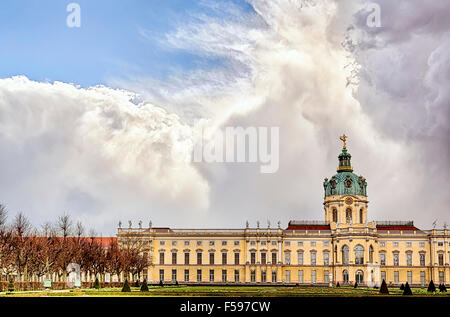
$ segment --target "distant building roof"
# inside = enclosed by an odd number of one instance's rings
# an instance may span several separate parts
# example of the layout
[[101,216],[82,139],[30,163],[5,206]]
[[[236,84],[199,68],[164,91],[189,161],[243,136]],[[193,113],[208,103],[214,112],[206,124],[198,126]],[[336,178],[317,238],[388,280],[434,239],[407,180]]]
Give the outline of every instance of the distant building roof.
[[376,226],[377,230],[382,231],[392,231],[396,230],[401,231],[421,231],[421,230],[414,226],[414,225],[413,221],[376,221]]
[[288,223],[288,228],[287,226],[286,230],[330,230],[330,225],[324,222],[311,220],[301,221],[297,221],[293,220]]

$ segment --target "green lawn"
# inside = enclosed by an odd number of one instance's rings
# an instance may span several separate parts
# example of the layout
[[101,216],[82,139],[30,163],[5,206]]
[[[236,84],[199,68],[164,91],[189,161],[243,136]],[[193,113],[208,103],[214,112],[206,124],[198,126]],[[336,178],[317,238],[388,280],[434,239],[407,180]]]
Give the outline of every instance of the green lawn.
[[[355,289],[351,287],[331,287],[283,287],[277,286],[269,287],[247,286],[189,286],[181,285],[179,286],[149,286],[149,292],[140,292],[138,288],[131,287],[132,292],[126,293],[122,293],[120,288],[106,288],[98,290],[92,289],[52,291],[32,291],[22,292],[18,291],[11,294],[0,293],[0,297],[38,297],[47,296],[70,297],[74,296],[91,297],[115,297],[130,296],[134,297],[143,296],[161,296],[165,297],[176,296],[212,296],[235,297],[245,296],[254,297],[262,296],[269,297],[316,296],[350,296],[354,297],[369,296],[382,296],[377,289],[363,287]],[[423,289],[412,289],[413,295],[420,296],[440,296],[447,297],[449,293],[443,293],[429,294],[424,287]],[[402,291],[397,288],[389,288],[390,296],[402,296]]]

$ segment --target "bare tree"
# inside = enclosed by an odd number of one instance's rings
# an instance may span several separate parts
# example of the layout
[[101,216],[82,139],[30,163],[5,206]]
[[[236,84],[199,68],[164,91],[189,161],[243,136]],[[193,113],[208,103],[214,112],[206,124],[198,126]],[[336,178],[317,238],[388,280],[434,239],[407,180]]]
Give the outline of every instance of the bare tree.
[[75,228],[76,232],[75,233],[78,239],[79,239],[84,236],[85,232],[85,230],[83,225],[79,220],[76,224],[76,230]]
[[58,217],[57,225],[57,229],[58,227],[60,233],[64,239],[71,235],[72,225],[72,221],[70,217],[66,212],[64,215]]
[[29,232],[31,228],[31,225],[29,221],[26,217],[22,212],[19,212],[15,217],[12,227],[14,232],[18,237],[22,237],[26,236]]
[[7,218],[7,210],[5,206],[1,204],[0,205],[0,228],[3,228],[5,226]]

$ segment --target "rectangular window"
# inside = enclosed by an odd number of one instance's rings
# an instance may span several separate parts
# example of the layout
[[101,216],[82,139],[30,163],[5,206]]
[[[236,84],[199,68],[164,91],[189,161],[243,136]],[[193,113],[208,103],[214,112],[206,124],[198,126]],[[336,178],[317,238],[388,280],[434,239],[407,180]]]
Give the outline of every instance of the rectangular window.
[[407,280],[408,284],[410,284],[411,286],[412,282],[412,271],[407,271]]
[[240,245],[240,241],[234,241],[234,246],[239,246]]
[[272,246],[276,246],[277,245],[277,241],[273,241],[271,242]]
[[201,246],[202,245],[202,241],[197,241],[197,246]]
[[291,282],[291,278],[290,273],[292,273],[288,270],[286,271],[285,272],[285,281],[286,283],[290,283]]
[[316,265],[316,252],[311,252],[310,257],[311,255],[311,265]]
[[324,241],[323,244],[324,247],[328,247],[329,245],[329,241]]
[[190,244],[190,241],[186,240],[188,241],[184,241],[184,245],[187,246],[191,245]]
[[172,252],[172,265],[176,265],[177,263],[177,254],[176,252]]
[[234,270],[234,276],[235,282],[239,282],[240,280],[239,274],[239,270]]
[[209,246],[214,246],[215,245],[215,241],[209,241]]
[[276,252],[272,252],[272,264],[275,264],[273,265],[277,264],[277,254]]
[[304,254],[302,250],[301,252],[299,252],[297,253],[298,259],[298,263],[299,265],[303,265],[303,254]]
[[325,252],[324,251],[323,256],[324,265],[329,265],[329,252]]
[[397,283],[398,285],[399,281],[399,271],[394,271],[394,283]]
[[266,264],[266,254],[267,253],[263,252],[261,254],[261,264]]
[[406,242],[406,247],[411,247],[412,246],[412,242]]
[[234,261],[235,263],[233,264],[238,265],[240,264],[240,257],[238,252],[235,252],[234,255]]
[[439,271],[439,283],[441,284],[445,283],[444,274],[444,272],[443,271]]
[[412,253],[410,252],[409,251],[406,255],[407,262],[407,266],[412,266]]
[[298,273],[298,281],[299,283],[303,283],[304,280],[303,275],[303,270],[299,270]]
[[272,275],[271,273],[272,277],[272,282],[275,283],[277,282],[277,272],[276,271],[272,271]]
[[316,283],[316,270],[312,270],[311,273],[311,281],[313,284]]
[[165,264],[164,261],[165,256],[164,258],[164,252],[160,252],[159,257],[159,263],[160,265],[164,265]]
[[174,269],[172,271],[172,280],[173,282],[177,281],[177,271],[178,270]]
[[223,265],[227,265],[227,254],[228,253],[224,252],[222,254],[222,263]]
[[444,254],[440,253],[439,255],[438,253],[438,264],[439,266],[443,266],[444,264]]
[[380,247],[385,247],[385,242],[380,242]]
[[420,282],[422,286],[425,286],[426,282],[425,277],[425,271],[421,271],[420,274]]
[[441,247],[443,246],[443,242],[438,242],[438,246]]
[[210,282],[214,282],[214,270],[210,270],[209,273],[209,278]]
[[420,242],[419,245],[419,247],[425,247],[425,242]]
[[222,241],[222,246],[227,246],[227,241]]
[[165,241],[161,241],[158,243],[162,246],[165,245]]
[[159,271],[159,277],[160,281],[164,281],[164,271],[165,270],[161,269]]
[[425,266],[425,253],[420,253],[419,258],[420,256],[420,266]]
[[189,270],[185,269],[187,270],[184,270],[184,280],[185,282],[189,282]]
[[315,241],[311,241],[310,245],[311,243],[311,247],[315,247],[316,246],[316,242]]
[[210,265],[214,265],[214,253],[212,252],[210,252],[209,257],[209,263]]
[[177,241],[172,241],[172,246],[176,246],[177,245]]
[[395,266],[399,266],[399,253],[393,253],[393,265]]
[[285,246],[290,246],[290,242],[288,241],[286,241],[285,244]]
[[222,270],[222,282],[226,283],[227,281],[227,270]]
[[386,272],[385,271],[381,271],[381,281],[385,280],[384,281],[386,282]]
[[290,254],[291,256],[290,252],[285,252],[285,264],[289,264],[287,265],[291,264],[291,259]]
[[299,246],[303,246],[303,242],[300,242],[299,240],[298,245]]
[[266,281],[266,271],[261,271],[261,282],[265,283]]
[[197,264],[200,265],[202,264],[202,252],[197,252]]
[[197,282],[202,282],[202,270],[198,269],[197,272]]
[[251,282],[255,282],[256,280],[256,275],[254,270],[251,270],[250,274],[251,272]]
[[189,252],[185,252],[185,265],[189,265],[190,263],[190,254]]
[[329,272],[330,271],[326,270],[324,272],[324,281],[325,283],[329,283]]
[[393,242],[393,247],[398,247],[399,245],[399,243],[397,242]]
[[256,254],[255,252],[251,252],[250,254],[251,258],[251,264],[256,264]]

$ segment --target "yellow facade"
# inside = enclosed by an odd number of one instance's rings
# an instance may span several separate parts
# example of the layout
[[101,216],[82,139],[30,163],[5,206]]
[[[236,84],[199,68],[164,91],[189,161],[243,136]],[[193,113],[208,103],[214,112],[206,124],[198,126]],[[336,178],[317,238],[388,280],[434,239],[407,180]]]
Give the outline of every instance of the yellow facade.
[[[450,235],[448,230],[421,230],[415,227],[412,222],[368,222],[368,200],[366,195],[340,194],[325,196],[324,203],[324,221],[291,221],[286,229],[281,229],[280,224],[276,227],[233,229],[181,229],[159,228],[118,228],[119,244],[123,246],[131,241],[137,242],[144,255],[148,256],[149,264],[141,279],[146,278],[149,282],[208,283],[274,283],[297,284],[344,284],[357,282],[371,287],[380,284],[382,279],[393,285],[408,282],[414,286],[426,285],[431,279],[436,283],[448,283],[450,279]],[[349,160],[344,162],[340,169],[351,168]],[[361,184],[365,184],[365,180],[360,176]]]

